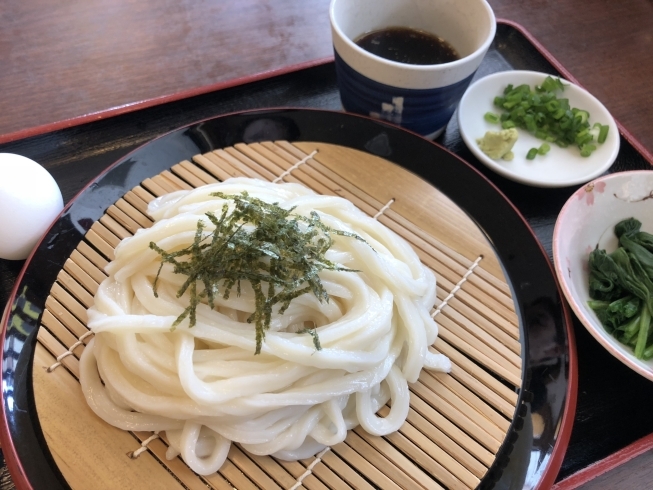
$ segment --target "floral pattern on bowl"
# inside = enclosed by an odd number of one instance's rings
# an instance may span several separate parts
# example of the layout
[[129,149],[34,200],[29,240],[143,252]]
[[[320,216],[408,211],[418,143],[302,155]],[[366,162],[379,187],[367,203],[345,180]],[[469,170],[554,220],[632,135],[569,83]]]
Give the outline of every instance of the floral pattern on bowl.
[[578,198],[582,201],[584,200],[588,206],[594,205],[594,197],[596,193],[603,193],[606,187],[606,183],[602,181],[598,182],[592,182],[588,184],[583,188],[583,192],[578,193]]
[[633,171],[613,174],[601,177],[578,189],[568,200],[562,209],[556,221],[553,238],[553,255],[555,271],[563,291],[572,309],[581,322],[599,343],[618,359],[635,371],[653,381],[653,360],[645,361],[636,359],[631,348],[622,344],[606,331],[588,305],[589,295],[588,279],[589,273],[587,264],[590,252],[598,247],[611,252],[617,248],[618,243],[613,231],[614,225],[623,220],[632,217],[642,222],[642,230],[653,234],[653,171]]

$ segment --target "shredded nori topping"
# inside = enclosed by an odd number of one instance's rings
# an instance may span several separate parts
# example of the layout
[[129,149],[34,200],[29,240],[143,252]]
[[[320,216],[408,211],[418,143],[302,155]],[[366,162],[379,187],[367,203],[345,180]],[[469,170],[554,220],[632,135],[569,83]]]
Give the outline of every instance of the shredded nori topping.
[[[260,353],[266,331],[269,327],[273,305],[280,304],[279,314],[283,314],[293,299],[310,291],[321,301],[330,301],[317,273],[323,270],[358,272],[326,260],[325,254],[333,243],[332,235],[340,235],[364,241],[361,237],[353,233],[333,229],[323,224],[314,210],[309,217],[291,214],[295,209],[282,209],[277,203],[269,204],[244,192],[239,195],[228,195],[218,192],[210,195],[233,201],[233,211],[226,202],[219,217],[209,211],[206,215],[215,228],[211,233],[205,232],[205,223],[199,219],[193,243],[184,249],[168,253],[153,242],[148,246],[161,255],[162,260],[153,284],[154,295],[158,297],[157,282],[164,263],[173,264],[173,273],[186,275],[187,279],[176,293],[179,298],[188,290],[191,302],[173,323],[172,330],[188,316],[190,328],[196,324],[196,307],[205,297],[210,308],[215,309],[215,298],[220,294],[227,300],[234,286],[239,296],[241,291],[241,281],[249,281],[255,293],[255,310],[246,321],[256,324],[256,354]],[[304,329],[297,332],[311,334],[316,350],[322,349],[315,329]]]

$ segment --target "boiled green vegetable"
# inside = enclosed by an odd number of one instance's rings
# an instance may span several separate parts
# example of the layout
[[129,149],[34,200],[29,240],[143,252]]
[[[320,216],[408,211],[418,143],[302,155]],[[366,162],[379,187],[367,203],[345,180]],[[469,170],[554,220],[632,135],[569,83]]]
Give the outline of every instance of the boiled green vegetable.
[[648,359],[653,357],[653,326],[651,322],[653,310],[653,235],[640,231],[642,223],[633,217],[620,222],[615,226],[614,231],[619,240],[619,248],[610,254],[598,248],[591,252],[589,259],[589,293],[591,299],[588,303],[608,332],[621,342],[632,347],[638,359]]

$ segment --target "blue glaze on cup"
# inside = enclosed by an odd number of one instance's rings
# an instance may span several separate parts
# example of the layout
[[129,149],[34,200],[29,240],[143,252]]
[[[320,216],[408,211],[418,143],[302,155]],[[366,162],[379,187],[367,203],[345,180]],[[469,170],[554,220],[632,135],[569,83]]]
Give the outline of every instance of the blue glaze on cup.
[[[332,0],[329,12],[338,82],[343,106],[347,111],[384,119],[429,138],[437,137],[445,128],[491,43],[496,31],[496,21],[490,5],[484,0]],[[440,36],[452,45],[462,58],[448,63],[428,65],[418,65],[395,62],[372,54],[356,44],[355,40],[365,33],[392,26],[408,27],[425,31]]]
[[429,89],[411,89],[392,86],[377,82],[360,74],[346,63],[334,49],[336,71],[342,104],[346,111],[382,119],[396,124],[424,136],[433,136],[447,124],[454,112],[462,96],[472,80],[474,73],[462,80],[447,86]]

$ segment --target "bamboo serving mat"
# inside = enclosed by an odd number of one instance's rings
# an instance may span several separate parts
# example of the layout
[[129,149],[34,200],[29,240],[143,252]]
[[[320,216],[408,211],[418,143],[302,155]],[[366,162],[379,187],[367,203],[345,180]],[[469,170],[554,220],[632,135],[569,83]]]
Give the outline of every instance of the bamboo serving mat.
[[[105,215],[95,223],[62,268],[46,302],[34,358],[33,382],[38,418],[52,456],[70,487],[75,490],[110,488],[203,489],[320,489],[367,488],[398,489],[475,489],[492,464],[509,429],[517,401],[517,390],[521,385],[521,347],[518,324],[511,295],[494,252],[474,223],[449,199],[415,175],[378,157],[335,145],[278,141],[235,146],[197,156],[141,183],[108,209]],[[411,410],[401,430],[386,437],[372,437],[359,427],[350,432],[345,442],[325,450],[313,458],[292,462],[250,455],[233,445],[228,459],[219,472],[207,477],[195,475],[181,459],[165,460],[166,440],[156,434],[123,432],[99,420],[88,407],[80,390],[78,360],[91,335],[86,326],[86,311],[120,240],[151,224],[146,212],[147,203],[157,196],[179,189],[188,189],[234,176],[250,176],[272,181],[300,182],[320,193],[343,196],[409,241],[427,266],[437,273],[438,301],[432,310],[441,332],[433,348],[451,358],[453,366],[451,374],[433,373],[423,370],[418,382],[411,386]]]

